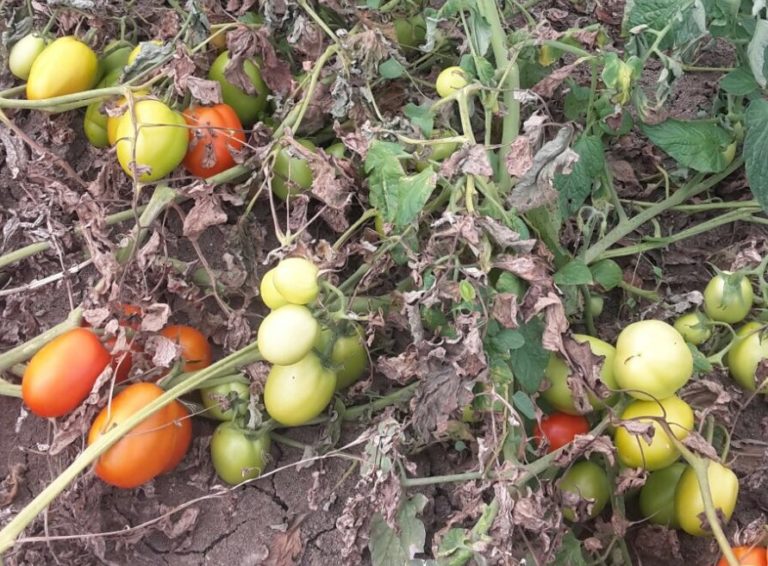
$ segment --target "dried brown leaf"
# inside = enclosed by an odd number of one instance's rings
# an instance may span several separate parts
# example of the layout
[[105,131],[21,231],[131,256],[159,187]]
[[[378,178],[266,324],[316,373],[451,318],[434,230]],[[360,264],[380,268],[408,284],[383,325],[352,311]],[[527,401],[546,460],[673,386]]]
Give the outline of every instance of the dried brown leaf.
[[681,441],[686,447],[700,455],[715,461],[719,461],[719,457],[716,450],[714,448],[705,438],[695,431],[692,431]]
[[518,311],[518,300],[517,295],[510,293],[499,293],[495,295],[491,313],[491,316],[506,328],[516,328],[519,326],[517,321]]
[[149,332],[159,332],[168,322],[171,312],[170,305],[163,303],[154,303],[142,309],[141,330]]
[[[158,527],[169,539],[175,539],[184,535],[190,535],[193,531],[200,513],[200,509],[196,507],[187,507],[182,510],[180,517],[175,513],[164,517],[158,522]],[[163,513],[170,510],[161,504],[160,508]]]
[[198,238],[200,234],[209,227],[225,223],[227,219],[227,214],[223,211],[219,197],[212,194],[208,194],[195,197],[195,203],[193,207],[186,216],[184,220],[183,232],[186,237],[193,239]]
[[521,177],[528,172],[533,164],[533,151],[530,140],[524,135],[520,135],[511,145],[507,155],[506,164],[507,170],[510,175],[517,177]]
[[6,507],[12,503],[16,498],[20,487],[24,479],[25,473],[27,469],[25,464],[16,462],[10,466],[9,472],[0,484],[0,507]]
[[286,531],[276,534],[272,539],[269,549],[269,556],[264,566],[297,566],[302,555],[304,548],[301,537],[301,525],[308,515],[306,513],[296,517]]
[[576,69],[583,62],[580,60],[573,63],[565,65],[555,70],[546,77],[537,83],[531,90],[544,98],[552,98],[556,90],[567,78],[571,76]]
[[187,78],[186,85],[192,98],[196,100],[202,105],[209,105],[218,104],[222,102],[221,84],[217,81],[209,80],[192,76]]

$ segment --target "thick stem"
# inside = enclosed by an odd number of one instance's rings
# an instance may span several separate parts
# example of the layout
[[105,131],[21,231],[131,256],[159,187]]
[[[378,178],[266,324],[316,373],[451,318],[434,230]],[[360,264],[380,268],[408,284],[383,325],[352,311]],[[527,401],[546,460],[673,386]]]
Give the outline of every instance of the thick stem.
[[21,389],[20,385],[10,383],[4,379],[0,378],[0,395],[13,397],[20,398],[22,397]]
[[141,244],[146,236],[148,229],[156,219],[167,207],[171,203],[176,199],[177,194],[175,190],[164,184],[157,185],[151,197],[139,219],[139,224],[134,229],[134,234],[125,245],[116,251],[115,256],[119,264],[125,264],[130,259]]

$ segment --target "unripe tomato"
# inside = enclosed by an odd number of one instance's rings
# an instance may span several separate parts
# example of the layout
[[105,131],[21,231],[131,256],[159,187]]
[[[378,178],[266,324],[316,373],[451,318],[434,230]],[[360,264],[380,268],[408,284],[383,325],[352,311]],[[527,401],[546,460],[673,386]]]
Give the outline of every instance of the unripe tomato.
[[614,374],[619,387],[626,390],[628,394],[639,399],[664,399],[671,396],[685,384],[693,373],[693,357],[682,335],[669,324],[658,320],[646,320],[630,324],[620,333],[616,345],[616,356],[614,362]]
[[160,331],[161,335],[169,339],[177,344],[181,347],[181,357],[183,361],[182,371],[187,372],[197,371],[207,367],[211,364],[212,358],[212,352],[206,336],[196,329],[192,327],[183,325],[172,325],[164,328]]
[[602,314],[604,307],[604,298],[599,295],[590,295],[587,307],[589,311],[593,318],[597,318]]
[[742,274],[723,271],[714,276],[707,285],[704,291],[704,308],[707,315],[713,320],[732,324],[742,321],[749,313],[752,307],[754,296],[752,287],[748,278]]
[[269,372],[264,389],[264,401],[265,407],[271,418],[286,426],[301,426],[319,415],[329,404],[336,388],[336,374],[322,366],[320,358],[311,352],[296,363],[289,365],[274,365]]
[[42,417],[56,417],[68,414],[86,399],[99,376],[110,362],[111,358],[108,352],[94,333],[84,328],[75,328],[60,335],[49,342],[32,357],[25,370],[22,381],[22,399],[33,413]]
[[[762,324],[757,322],[748,322],[737,330],[735,342],[726,355],[725,361],[731,375],[740,386],[749,391],[757,390],[756,375],[758,364],[764,359],[768,358],[768,339],[765,335]],[[761,393],[768,393],[768,386],[761,388]]]
[[47,46],[43,50],[33,62],[30,70],[26,88],[27,100],[38,100],[80,92],[91,88],[96,82],[98,70],[98,59],[94,51],[84,43],[73,37],[69,36],[57,39]]
[[96,148],[106,148],[109,144],[107,129],[107,125],[108,115],[101,113],[102,102],[95,102],[87,106],[84,118],[83,125],[84,132],[89,142]]
[[173,428],[174,432],[174,441],[165,467],[162,473],[166,473],[170,472],[177,467],[187,453],[192,441],[192,420],[186,407],[180,401],[175,401],[169,404],[171,419],[169,426]]
[[201,400],[206,410],[206,415],[217,420],[226,421],[232,421],[237,416],[245,415],[248,411],[248,404],[250,396],[250,390],[248,384],[236,381],[200,389]]
[[[561,492],[568,492],[578,495],[581,500],[591,501],[591,506],[587,514],[587,518],[594,518],[604,509],[610,498],[610,487],[607,475],[604,469],[595,463],[588,461],[583,461],[573,465],[562,477],[558,483],[558,487]],[[573,508],[565,507],[561,510],[564,517],[571,521],[581,520],[586,517],[578,517]]]
[[226,104],[219,104],[212,106],[200,106],[189,108],[183,112],[186,123],[193,127],[189,129],[189,147],[184,160],[184,165],[192,174],[202,178],[208,178],[234,166],[236,162],[231,152],[240,150],[245,142],[245,137],[241,123],[233,108]]
[[[425,146],[425,151],[422,159],[417,160],[414,164],[417,171],[422,171],[428,167],[431,162],[441,162],[452,155],[458,149],[459,145],[457,142],[442,142]],[[431,139],[437,139],[457,136],[457,134],[451,130],[437,130],[432,134]]]
[[223,101],[234,109],[244,126],[249,127],[255,123],[259,115],[266,106],[269,90],[262,79],[259,67],[250,60],[246,60],[244,64],[244,72],[255,88],[255,94],[249,94],[231,83],[226,78],[224,70],[229,62],[229,51],[224,51],[213,61],[208,74],[208,79],[220,82]]
[[[768,566],[768,559],[766,555],[767,549],[764,547],[738,546],[740,547],[733,547],[732,550],[740,566]],[[728,560],[723,556],[718,562],[716,566],[729,566]]]
[[[336,391],[342,390],[352,385],[364,374],[368,364],[368,358],[364,331],[358,324],[352,324],[345,334],[334,337],[334,333],[327,327],[322,328],[314,349],[324,355],[330,351],[327,361],[331,368],[335,371],[337,378]],[[328,344],[333,339],[333,345]]]
[[44,37],[35,33],[30,33],[22,38],[12,46],[9,55],[8,63],[11,73],[18,78],[23,80],[27,80],[30,74],[31,68],[35,60],[45,48],[47,43]]
[[298,257],[292,257],[281,260],[274,269],[273,284],[278,293],[288,302],[292,304],[305,305],[314,301],[317,297],[319,292],[318,275],[318,269],[316,265],[307,259]]
[[132,49],[128,55],[126,64],[129,65],[133,63],[137,58],[143,49],[146,49],[146,46],[154,45],[159,47],[163,45],[163,41],[158,39],[153,39],[155,40],[141,42]]
[[313,347],[320,329],[317,321],[308,308],[299,305],[288,304],[272,311],[262,322],[258,330],[257,336],[258,350],[265,360],[271,363],[281,365],[290,365],[296,363],[307,355]]
[[646,417],[661,417],[668,423],[674,436],[679,440],[685,439],[694,426],[694,412],[687,403],[675,396],[659,401],[649,401],[635,400],[627,406],[621,416],[621,420],[635,420],[641,423],[647,423],[653,425],[654,433],[650,444],[640,435],[631,434],[622,426],[617,427],[614,434],[614,441],[619,459],[626,467],[643,468],[650,471],[659,470],[671,465],[679,456],[679,452],[660,424],[655,420]]
[[460,66],[452,66],[445,69],[438,75],[435,87],[438,94],[442,99],[451,95],[465,87],[469,84],[469,78],[466,72]]
[[346,146],[342,142],[338,142],[331,145],[324,149],[325,153],[326,153],[330,156],[334,157],[341,158],[345,157],[346,151]]
[[560,412],[556,412],[546,416],[542,419],[541,423],[536,425],[533,434],[534,438],[541,440],[546,438],[548,447],[546,452],[552,452],[572,442],[576,435],[588,433],[590,429],[589,424],[586,418],[580,415],[572,415]]
[[273,268],[263,275],[260,285],[260,293],[262,300],[267,307],[273,310],[285,305],[289,303],[279,292],[275,287],[274,282],[275,269]]
[[[313,173],[306,159],[296,154],[292,148],[284,147],[277,154],[273,168],[272,189],[273,193],[281,199],[286,200],[289,194],[296,195],[310,188],[313,181]],[[317,148],[310,140],[296,140],[303,146],[313,151]]]
[[267,432],[257,435],[251,432],[243,430],[230,422],[224,422],[217,427],[211,439],[211,459],[217,474],[223,481],[231,485],[236,485],[244,481],[259,477],[266,467],[268,462],[271,439]]
[[[564,360],[556,354],[552,354],[545,370],[545,376],[550,384],[549,388],[541,393],[542,397],[548,401],[553,407],[562,412],[574,415],[579,414],[574,404],[572,394],[567,382],[570,372]],[[574,334],[572,338],[581,343],[587,342],[590,346],[591,351],[596,355],[604,357],[600,375],[601,380],[609,390],[616,390],[617,386],[614,374],[614,367],[615,347],[597,338],[588,335]],[[613,397],[606,399],[600,399],[590,391],[589,396],[590,403],[594,409],[602,408],[611,403]]]
[[117,125],[116,138],[117,156],[121,166],[128,175],[133,176],[132,164],[134,160],[142,182],[150,182],[164,177],[174,170],[182,161],[186,153],[188,145],[188,135],[185,121],[183,117],[158,100],[140,100],[134,104],[133,112],[128,111],[121,116]]
[[681,462],[677,462],[667,467],[651,473],[640,491],[639,500],[640,513],[652,523],[673,528],[679,528],[676,516],[674,503],[677,484],[687,465]]
[[108,75],[116,71],[120,74],[128,63],[129,56],[134,47],[131,43],[123,40],[113,40],[105,46],[100,59],[100,69],[103,76]]
[[[108,484],[124,488],[133,488],[149,481],[166,470],[173,457],[177,457],[176,448],[178,428],[174,421],[179,415],[178,409],[173,407],[171,403],[143,420],[126,435],[119,440],[100,456],[94,467],[95,474]],[[94,421],[88,435],[88,445],[92,444],[102,435],[125,420],[162,395],[164,391],[157,385],[149,383],[135,383],[127,387],[112,399],[111,403],[102,409]]]
[[426,39],[426,23],[422,14],[418,14],[406,19],[398,19],[394,21],[395,34],[399,45],[408,53],[418,48]]
[[[682,530],[693,536],[711,535],[711,531],[703,529],[701,522],[704,511],[704,504],[699,484],[693,468],[687,467],[682,474],[675,493],[675,506],[677,519]],[[707,475],[710,491],[715,509],[719,517],[724,518],[725,522],[730,520],[736,505],[739,489],[738,479],[733,471],[718,462],[710,461],[707,470]]]
[[700,345],[709,340],[712,334],[712,330],[710,322],[704,314],[698,311],[695,311],[681,316],[675,321],[674,326],[687,342],[694,345]]

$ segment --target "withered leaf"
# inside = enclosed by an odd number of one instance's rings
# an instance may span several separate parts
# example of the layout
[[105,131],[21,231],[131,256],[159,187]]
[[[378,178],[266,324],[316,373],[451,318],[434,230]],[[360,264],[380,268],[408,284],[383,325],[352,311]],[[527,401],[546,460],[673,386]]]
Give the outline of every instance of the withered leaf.
[[685,446],[695,452],[712,460],[718,461],[719,457],[713,446],[696,431],[692,431],[681,441]]
[[187,78],[186,84],[191,96],[201,104],[206,105],[218,104],[222,102],[221,86],[219,82],[192,76]]
[[303,546],[301,538],[301,525],[308,514],[302,514],[294,519],[288,529],[275,535],[270,543],[268,560],[265,562],[265,566],[295,566],[299,564],[299,560],[303,552]]
[[171,312],[170,305],[163,303],[154,303],[144,308],[141,321],[141,331],[158,332],[167,324]]
[[196,239],[203,231],[212,226],[223,224],[227,219],[227,215],[223,210],[220,201],[218,197],[212,194],[205,194],[195,197],[195,203],[184,219],[183,233],[187,238]]

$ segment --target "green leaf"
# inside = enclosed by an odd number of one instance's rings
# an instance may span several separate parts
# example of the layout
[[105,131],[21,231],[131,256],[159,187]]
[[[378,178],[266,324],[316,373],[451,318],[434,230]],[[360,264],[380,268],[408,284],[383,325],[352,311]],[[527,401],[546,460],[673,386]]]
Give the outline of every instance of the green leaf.
[[754,76],[750,71],[743,68],[736,68],[724,76],[720,81],[720,87],[727,93],[737,96],[745,96],[754,92],[760,88]]
[[405,75],[405,69],[399,61],[394,58],[390,58],[379,65],[379,72],[383,79],[395,79]]
[[405,106],[403,111],[406,117],[408,117],[414,125],[420,129],[425,138],[431,137],[432,135],[434,124],[434,114],[430,111],[431,104],[428,103],[418,106],[412,103],[409,103]]
[[591,92],[590,88],[584,86],[580,86],[569,80],[569,88],[564,100],[563,110],[566,117],[570,120],[574,121],[579,119],[585,115],[587,110]]
[[513,405],[527,418],[533,420],[535,419],[535,408],[530,396],[520,391],[516,391],[512,397]]
[[556,555],[552,564],[554,566],[587,566],[588,563],[583,556],[581,541],[574,535],[572,531],[568,531],[562,540],[561,546]]
[[555,186],[559,193],[560,212],[563,216],[567,217],[578,211],[592,191],[594,181],[602,174],[605,164],[603,145],[598,136],[583,136],[571,147],[579,156],[578,162],[574,164],[571,173],[567,175],[559,174],[555,176]]
[[761,99],[756,99],[749,104],[745,117],[746,134],[743,151],[746,173],[751,192],[764,211],[768,211],[768,101]]
[[683,166],[688,167],[700,172],[710,173],[723,171],[728,164],[724,151],[731,142],[730,134],[723,128],[711,121],[690,121],[671,119],[655,125],[642,124],[641,128],[644,134],[656,145],[672,157]]
[[491,381],[500,389],[514,381],[514,377],[511,369],[507,361],[503,358],[497,355],[491,355],[489,362],[489,376]]
[[765,88],[768,83],[768,72],[766,52],[768,48],[768,21],[758,18],[755,28],[753,36],[747,47],[747,56],[749,64],[755,79],[759,86]]
[[712,365],[703,353],[695,346],[691,344],[687,344],[691,353],[693,357],[693,366],[694,372],[699,373],[707,373],[713,370],[713,366]]
[[577,259],[573,259],[554,274],[553,279],[556,284],[561,286],[572,285],[580,285],[591,284],[593,281],[592,273],[585,263]]
[[700,2],[689,3],[678,0],[627,0],[625,7],[625,17],[623,29],[624,34],[628,34],[631,29],[638,26],[647,26],[653,30],[660,31],[671,24],[671,27],[658,46],[663,49],[695,40],[703,34],[706,30],[705,12],[704,7]]
[[610,290],[618,286],[623,278],[622,268],[614,261],[610,259],[606,259],[597,262],[589,267],[595,281],[606,290]]
[[543,322],[539,318],[534,318],[525,325],[521,325],[518,329],[525,339],[525,346],[510,352],[510,364],[515,378],[525,392],[530,393],[537,391],[543,378],[544,370],[549,362],[550,352],[544,349],[541,342],[544,328]]
[[401,505],[397,518],[398,533],[389,527],[380,514],[376,513],[372,519],[369,546],[372,564],[376,566],[400,566],[418,563],[423,561],[411,561],[415,555],[424,551],[426,533],[423,523],[416,516],[422,512],[428,501],[424,494],[416,494]]
[[399,204],[397,212],[393,219],[396,226],[402,227],[407,225],[418,218],[436,185],[437,176],[432,168],[428,168],[414,176],[404,177],[401,181],[399,187]]
[[491,344],[494,349],[503,354],[520,348],[526,343],[525,338],[517,329],[506,329],[501,331],[497,334],[490,338]]

